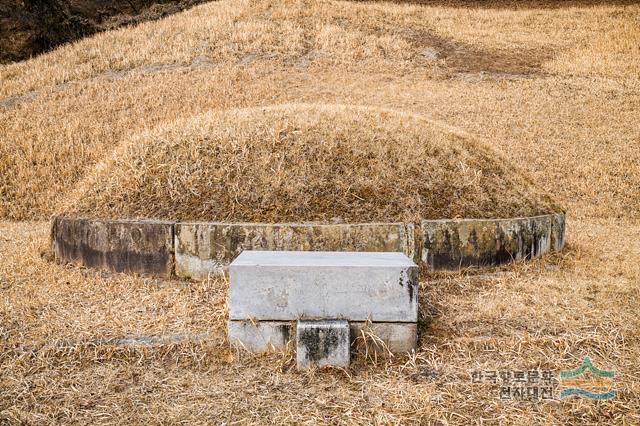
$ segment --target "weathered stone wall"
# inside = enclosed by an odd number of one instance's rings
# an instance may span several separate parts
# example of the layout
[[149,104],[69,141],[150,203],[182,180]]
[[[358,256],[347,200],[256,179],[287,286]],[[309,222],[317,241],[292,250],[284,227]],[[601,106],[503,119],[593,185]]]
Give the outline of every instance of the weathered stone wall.
[[515,260],[535,258],[555,247],[561,248],[564,243],[564,215],[546,215],[534,217],[492,220],[461,219],[457,220],[426,220],[422,222],[422,239],[423,243],[421,260],[429,267],[435,269],[456,269],[462,267],[496,265],[506,263]]
[[136,273],[167,277],[171,276],[174,262],[173,247],[173,223],[158,221],[137,221],[93,220],[56,217],[52,223],[52,240],[55,256],[58,261],[65,261],[92,268],[103,269],[118,272]]
[[355,251],[378,251],[402,252],[415,261],[434,269],[456,269],[461,267],[495,265],[519,259],[533,258],[551,250],[560,251],[565,245],[565,214],[557,214],[526,218],[478,220],[474,219],[426,220],[418,225],[398,223],[347,224],[271,224],[177,223],[161,221],[100,220],[58,217],[54,218],[52,228],[52,240],[57,260],[121,272],[134,272],[163,276],[176,275],[183,278],[204,279],[210,274],[222,274],[239,253],[246,250]]
[[558,213],[552,215],[551,236],[551,247],[553,251],[560,251],[564,248],[565,242],[565,237],[566,219],[564,213]]
[[244,250],[334,251],[346,251],[401,252],[416,260],[414,237],[414,225],[398,223],[346,224],[249,224],[207,223],[177,223],[175,237],[176,274],[181,277],[203,279],[210,274],[224,272],[230,263]]

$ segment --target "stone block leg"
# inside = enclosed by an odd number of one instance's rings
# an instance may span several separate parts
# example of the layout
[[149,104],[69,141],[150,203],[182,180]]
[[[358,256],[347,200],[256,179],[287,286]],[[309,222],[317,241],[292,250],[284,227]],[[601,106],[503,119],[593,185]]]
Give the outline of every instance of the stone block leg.
[[351,338],[353,351],[375,353],[379,355],[384,355],[388,353],[399,354],[410,352],[416,349],[417,343],[417,323],[378,323],[356,322],[350,322]]
[[299,320],[297,324],[297,362],[298,368],[305,369],[314,366],[332,366],[345,368],[349,366],[350,356],[350,332],[348,320]]
[[291,328],[293,323],[280,321],[278,322],[264,321],[254,322],[248,321],[228,321],[228,335],[230,344],[234,347],[256,353],[267,352],[273,350],[281,350],[286,347],[290,339]]

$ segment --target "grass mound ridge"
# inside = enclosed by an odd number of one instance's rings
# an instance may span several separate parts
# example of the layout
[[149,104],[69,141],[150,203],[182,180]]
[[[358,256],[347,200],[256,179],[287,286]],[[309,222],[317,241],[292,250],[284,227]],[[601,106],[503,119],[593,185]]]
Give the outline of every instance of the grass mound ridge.
[[196,220],[275,222],[296,221],[417,221],[423,218],[488,217],[532,216],[558,210],[552,201],[533,187],[529,180],[480,143],[418,116],[379,109],[333,105],[304,105],[299,104],[212,112],[159,127],[126,141],[81,184],[82,189],[69,199],[63,212],[67,214],[122,218],[145,217]]

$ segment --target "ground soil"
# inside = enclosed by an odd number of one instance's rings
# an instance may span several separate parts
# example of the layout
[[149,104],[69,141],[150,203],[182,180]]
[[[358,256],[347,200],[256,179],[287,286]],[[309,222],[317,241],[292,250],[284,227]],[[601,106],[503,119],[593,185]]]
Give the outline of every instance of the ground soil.
[[207,0],[118,0],[114,1],[100,0],[0,0],[0,63],[5,63],[23,60],[50,50],[62,44],[71,42],[97,32],[121,26],[161,18]]

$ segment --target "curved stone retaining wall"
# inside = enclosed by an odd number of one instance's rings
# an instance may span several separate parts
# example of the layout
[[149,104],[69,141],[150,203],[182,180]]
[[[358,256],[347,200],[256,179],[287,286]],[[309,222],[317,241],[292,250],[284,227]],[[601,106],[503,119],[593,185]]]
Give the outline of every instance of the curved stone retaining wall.
[[284,250],[307,251],[380,251],[402,252],[412,259],[417,260],[415,249],[414,233],[414,224],[392,223],[349,224],[261,224],[243,223],[239,224],[219,223],[176,223],[175,228],[175,248],[176,276],[202,279],[212,272],[224,271],[229,264],[244,250]]
[[422,243],[421,261],[434,269],[457,269],[462,267],[496,265],[510,262],[514,260],[535,258],[551,250],[561,250],[564,245],[564,213],[532,217],[505,219],[489,219],[485,220],[469,219],[445,220],[426,220],[421,223]]
[[222,273],[238,254],[244,250],[386,251],[402,252],[415,261],[434,269],[457,269],[462,267],[496,265],[519,259],[533,258],[552,250],[561,250],[564,245],[565,215],[560,213],[536,217],[505,219],[486,219],[425,220],[419,225],[400,223],[333,224],[274,224],[183,222],[140,220],[107,220],[55,217],[52,223],[51,237],[56,259],[60,262],[68,262],[94,268],[167,277],[173,275],[185,278],[204,279],[209,275]]
[[81,265],[92,268],[104,269],[117,272],[138,273],[167,277],[172,274],[174,259],[174,223],[165,221],[101,220],[54,217],[51,231],[54,254],[57,260]]

